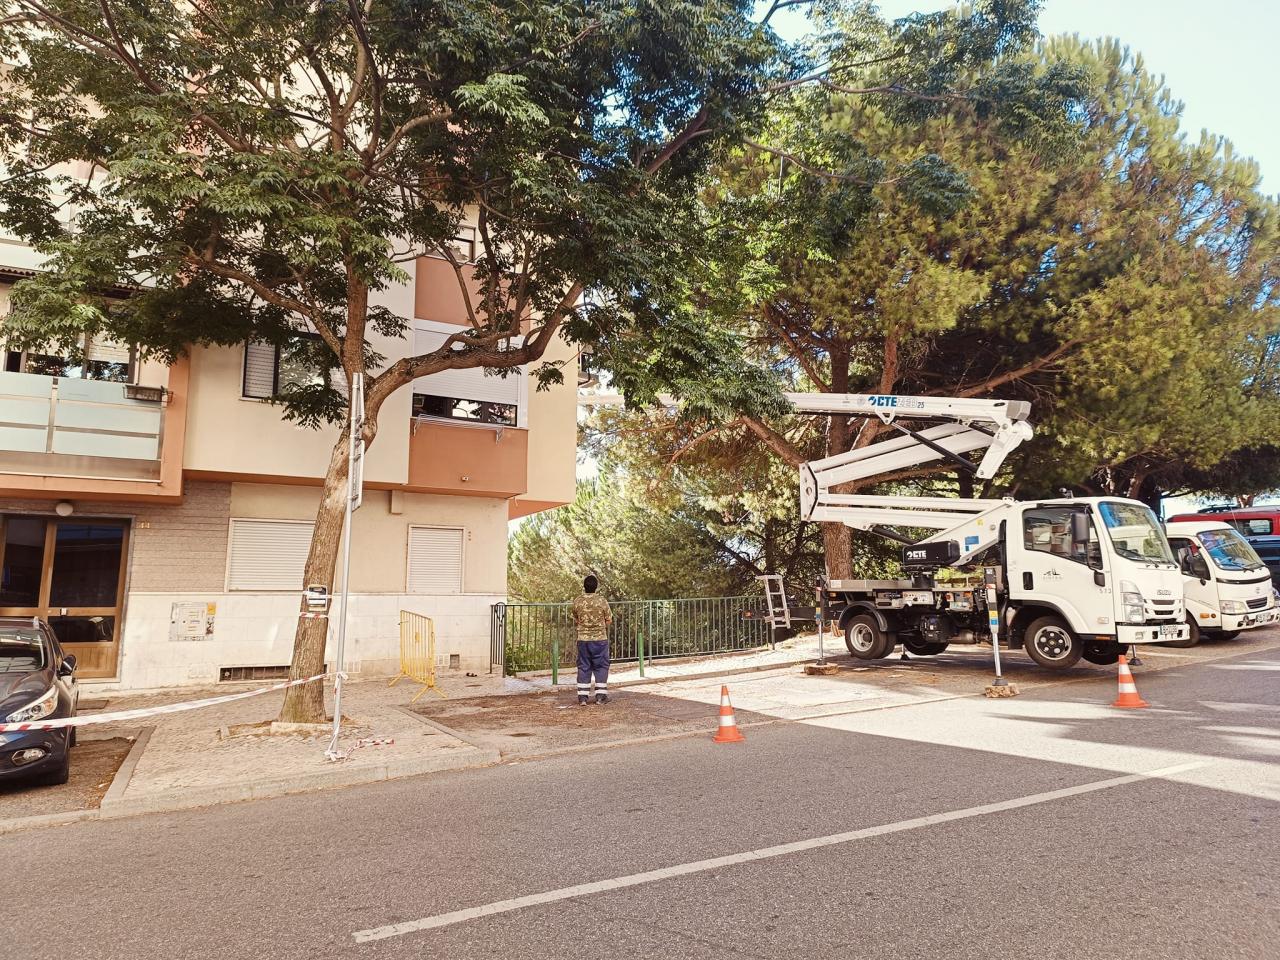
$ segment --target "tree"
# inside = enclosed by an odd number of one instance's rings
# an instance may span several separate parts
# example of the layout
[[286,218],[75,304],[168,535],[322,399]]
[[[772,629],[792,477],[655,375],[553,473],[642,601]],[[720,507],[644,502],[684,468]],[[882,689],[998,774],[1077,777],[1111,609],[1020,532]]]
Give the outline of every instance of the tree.
[[[1033,400],[1039,437],[1018,451],[1013,469],[982,492],[1054,493],[1128,457],[1185,458],[1203,470],[1235,450],[1274,435],[1274,406],[1262,397],[1264,380],[1243,361],[1275,326],[1274,204],[1256,192],[1257,168],[1232,156],[1229,145],[1213,137],[1190,145],[1178,133],[1177,105],[1157,80],[1119,44],[1090,45],[1063,38],[1000,69],[1066,90],[1052,78],[1085,75],[1093,92],[1067,109],[1070,149],[1042,136],[1015,136],[975,98],[956,98],[946,111],[910,119],[864,94],[787,107],[772,116],[766,141],[723,169],[713,199],[730,235],[747,235],[724,249],[748,253],[721,260],[715,282],[739,292],[737,324],[760,358],[789,385],[808,390],[997,397]],[[854,190],[821,174],[831,165],[823,150],[855,134],[878,179],[870,189]],[[805,460],[806,423],[742,416],[729,425],[747,424],[767,449],[793,465]],[[874,419],[855,426],[836,416],[825,425],[826,456],[870,443],[886,429]],[[826,530],[827,564],[832,576],[849,576],[849,531],[833,523]],[[941,460],[910,475],[947,475],[955,468]],[[962,496],[975,494],[971,479],[963,474],[956,485]],[[926,183],[917,175],[926,157],[935,176]]]
[[[135,4],[112,0],[0,0],[0,59],[16,65],[0,76],[0,221],[48,255],[45,273],[18,286],[6,336],[25,343],[72,342],[88,329],[138,344],[146,353],[172,361],[192,344],[276,343],[318,373],[314,382],[281,394],[285,415],[310,425],[344,419],[343,389],[365,374],[365,444],[375,442],[378,410],[395,389],[440,370],[482,366],[500,371],[536,363],[556,336],[608,344],[607,356],[621,382],[640,395],[677,380],[693,382],[717,347],[680,298],[691,241],[702,235],[693,185],[708,161],[755,117],[768,87],[787,80],[783,47],[746,1],[550,0],[529,4],[379,0]],[[406,320],[370,303],[371,293],[407,278],[402,264],[428,252],[450,260],[466,305],[466,326],[433,352],[388,362],[370,346],[370,336],[403,337]],[[332,449],[306,566],[305,583],[332,583],[341,532],[348,438],[344,426]],[[291,676],[321,673],[326,630],[322,620],[298,620]],[[288,692],[281,719],[322,720],[323,690],[308,684]],[[478,225],[481,251],[473,265],[459,261],[451,243],[464,217]],[[754,389],[750,375],[731,378],[725,391]],[[71,231],[58,223],[63,207],[75,211]],[[557,368],[540,367],[544,382],[560,379]],[[86,178],[64,172],[70,163],[88,169]]]

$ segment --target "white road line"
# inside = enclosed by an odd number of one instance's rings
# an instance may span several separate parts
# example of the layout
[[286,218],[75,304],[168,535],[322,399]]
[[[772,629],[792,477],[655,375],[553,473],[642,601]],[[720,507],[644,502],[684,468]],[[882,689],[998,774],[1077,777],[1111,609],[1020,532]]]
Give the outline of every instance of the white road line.
[[578,885],[496,902],[412,921],[353,932],[357,943],[372,942],[420,931],[454,925],[481,918],[587,895],[601,893],[842,844],[959,820],[1012,810],[1177,774],[1206,766],[1208,761],[1190,762],[989,804],[739,853],[686,863],[627,876]]

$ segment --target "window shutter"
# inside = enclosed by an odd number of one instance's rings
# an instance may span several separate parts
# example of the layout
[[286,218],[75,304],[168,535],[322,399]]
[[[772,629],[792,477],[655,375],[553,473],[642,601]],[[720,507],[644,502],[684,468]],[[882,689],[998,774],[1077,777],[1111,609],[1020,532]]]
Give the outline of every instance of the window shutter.
[[410,526],[409,532],[407,592],[413,594],[457,594],[462,592],[463,578],[463,533],[462,529]]
[[[525,374],[525,367],[514,368],[506,377],[487,374],[483,368],[443,371],[414,381],[413,392],[423,394],[476,401],[518,405],[521,382]],[[422,355],[439,349],[451,334],[419,328],[415,330],[415,354]],[[518,337],[512,343],[519,343]]]
[[300,591],[303,587],[304,571],[313,530],[313,523],[270,520],[232,520],[229,551],[228,589],[234,591]]
[[258,341],[245,344],[245,357],[242,396],[257,399],[268,399],[275,395],[275,387],[277,364],[277,350],[274,344]]

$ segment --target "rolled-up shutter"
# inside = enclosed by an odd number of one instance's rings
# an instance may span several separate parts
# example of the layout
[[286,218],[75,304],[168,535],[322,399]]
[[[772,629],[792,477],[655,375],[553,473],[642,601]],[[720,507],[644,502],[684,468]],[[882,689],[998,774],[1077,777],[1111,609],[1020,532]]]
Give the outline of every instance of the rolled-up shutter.
[[[486,373],[485,368],[476,368],[444,371],[414,380],[413,393],[476,401],[518,405],[521,383],[524,377],[524,367],[517,367],[505,376]],[[433,352],[441,347],[450,334],[438,331],[416,328],[415,333],[415,354],[420,355]]]
[[273,344],[259,341],[245,344],[245,357],[242,396],[257,399],[268,399],[274,396],[276,392],[277,348]]
[[313,531],[312,522],[232,519],[229,548],[228,589],[234,591],[299,591],[303,588],[304,571]]
[[408,538],[408,573],[407,592],[413,594],[457,594],[463,591],[463,529],[410,526]]

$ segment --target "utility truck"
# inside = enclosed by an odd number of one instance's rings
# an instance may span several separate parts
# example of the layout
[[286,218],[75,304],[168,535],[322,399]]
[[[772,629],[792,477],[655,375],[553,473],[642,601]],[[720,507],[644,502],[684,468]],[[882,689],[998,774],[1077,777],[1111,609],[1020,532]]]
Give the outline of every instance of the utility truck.
[[1189,635],[1185,640],[1173,642],[1174,646],[1193,646],[1205,637],[1228,640],[1237,637],[1241,631],[1258,628],[1280,621],[1280,610],[1269,570],[1252,546],[1234,526],[1210,514],[1195,519],[1173,520],[1166,523],[1166,533],[1182,573]]
[[838,492],[842,484],[890,479],[924,465],[946,461],[982,480],[994,477],[1010,453],[1032,436],[1028,402],[964,398],[800,393],[786,395],[797,412],[879,419],[896,436],[800,466],[800,513],[805,520],[837,522],[900,542],[904,578],[891,580],[829,580],[821,587],[822,619],[838,622],[851,655],[864,660],[884,658],[899,645],[916,655],[939,655],[952,643],[995,642],[1006,649],[1023,649],[1042,667],[1062,670],[1084,659],[1097,664],[1112,664],[1130,645],[1184,641],[1190,636],[1184,608],[1182,574],[1156,516],[1141,502],[1111,497],[1017,500],[881,495]]

